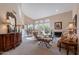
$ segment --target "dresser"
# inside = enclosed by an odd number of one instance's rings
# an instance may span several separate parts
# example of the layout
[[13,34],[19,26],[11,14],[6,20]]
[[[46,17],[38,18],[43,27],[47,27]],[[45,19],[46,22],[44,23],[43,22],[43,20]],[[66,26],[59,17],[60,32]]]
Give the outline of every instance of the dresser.
[[22,37],[21,33],[8,33],[6,34],[0,34],[0,52],[3,52],[7,51],[11,49],[13,49],[20,45],[22,41]]

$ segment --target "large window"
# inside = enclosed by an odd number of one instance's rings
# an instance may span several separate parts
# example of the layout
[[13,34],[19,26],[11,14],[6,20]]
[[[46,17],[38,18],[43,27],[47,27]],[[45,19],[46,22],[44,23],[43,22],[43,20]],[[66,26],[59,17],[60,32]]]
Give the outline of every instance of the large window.
[[51,28],[50,27],[50,20],[48,19],[43,19],[45,20],[36,21],[35,24],[35,29],[37,29],[45,32],[46,33],[50,32]]
[[28,29],[28,25],[26,25],[28,24],[24,25],[24,29],[28,30],[26,29]]
[[35,29],[38,30],[39,24],[35,24]]
[[33,24],[29,24],[28,27],[29,30],[33,30]]
[[34,25],[32,24],[27,24],[24,26],[25,30],[33,30],[34,29]]

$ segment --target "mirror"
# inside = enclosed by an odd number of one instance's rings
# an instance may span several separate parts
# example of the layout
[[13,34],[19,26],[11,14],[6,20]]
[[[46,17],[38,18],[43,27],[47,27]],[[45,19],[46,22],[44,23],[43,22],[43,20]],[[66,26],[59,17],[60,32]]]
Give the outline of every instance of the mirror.
[[16,15],[15,17],[14,13],[11,12],[7,12],[6,15],[7,22],[8,26],[7,24],[8,29],[8,33],[13,32],[17,31],[16,30]]

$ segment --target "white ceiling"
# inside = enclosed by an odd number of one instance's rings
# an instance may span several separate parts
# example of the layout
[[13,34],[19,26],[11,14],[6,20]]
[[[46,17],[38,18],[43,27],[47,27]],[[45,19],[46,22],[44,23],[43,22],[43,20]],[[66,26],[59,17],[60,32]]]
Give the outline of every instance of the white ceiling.
[[72,10],[72,9],[75,4],[71,4],[70,2],[70,4],[66,3],[36,3],[38,4],[32,3],[27,3],[25,4],[21,4],[22,12],[27,16],[32,18],[33,19],[37,19],[49,16],[61,13]]

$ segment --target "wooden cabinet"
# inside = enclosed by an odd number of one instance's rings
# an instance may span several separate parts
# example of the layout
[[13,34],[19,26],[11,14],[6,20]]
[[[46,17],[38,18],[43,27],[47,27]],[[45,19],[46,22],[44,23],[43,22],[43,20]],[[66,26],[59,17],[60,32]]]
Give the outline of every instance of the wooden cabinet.
[[0,34],[0,52],[2,52],[7,51],[16,47],[22,42],[22,40],[21,35],[22,37],[21,33],[9,33],[7,34]]

